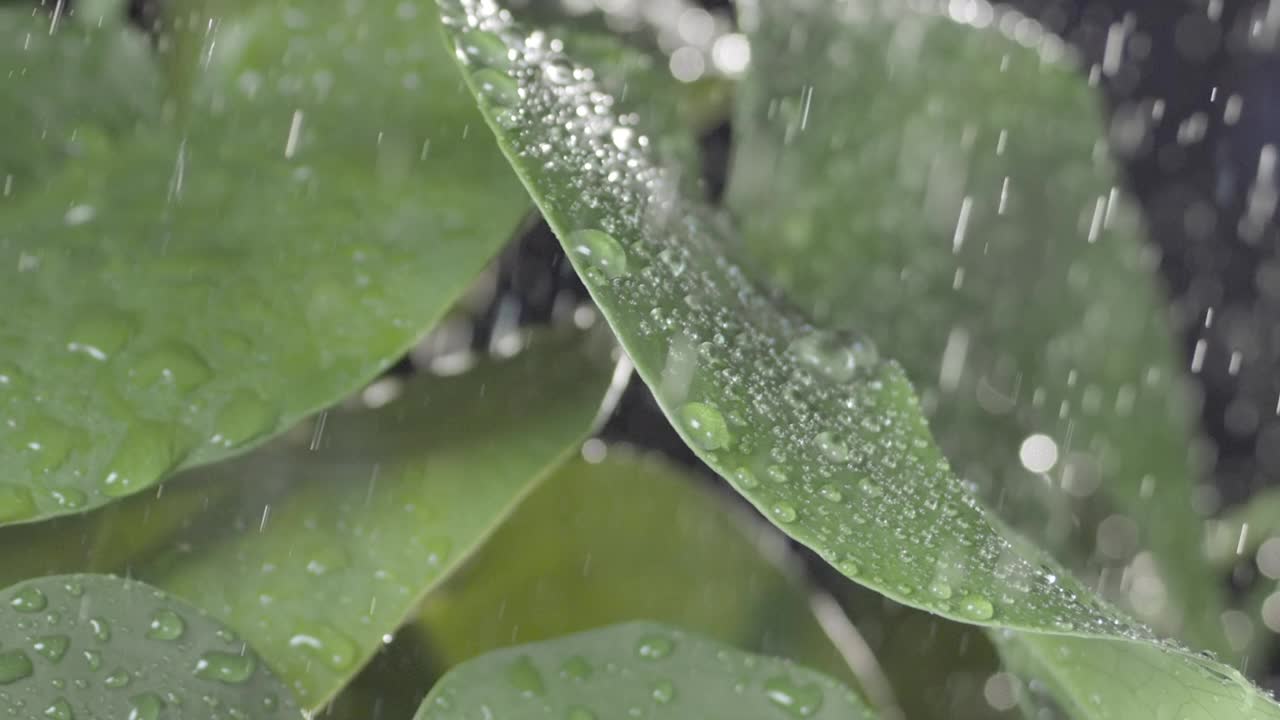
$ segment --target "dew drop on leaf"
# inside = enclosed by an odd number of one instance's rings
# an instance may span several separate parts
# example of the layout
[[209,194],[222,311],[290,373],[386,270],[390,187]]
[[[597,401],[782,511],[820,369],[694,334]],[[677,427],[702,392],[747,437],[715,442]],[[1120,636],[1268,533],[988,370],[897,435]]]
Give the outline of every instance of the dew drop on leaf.
[[316,657],[335,670],[344,670],[352,666],[358,654],[358,650],[352,640],[344,634],[330,626],[322,623],[307,623],[297,629],[289,642],[290,647],[298,648]]
[[963,598],[960,603],[960,612],[966,616],[976,620],[990,620],[994,615],[994,608],[991,602],[986,598],[980,595],[968,595]]
[[242,684],[251,678],[256,668],[256,662],[252,656],[214,651],[210,651],[203,654],[199,659],[194,670],[194,674],[202,679],[220,682],[227,684]]
[[34,669],[31,661],[25,652],[18,650],[0,651],[0,685],[11,684],[31,676]]
[[588,679],[593,673],[593,668],[590,662],[585,658],[581,656],[574,656],[564,661],[560,668],[560,675],[565,678],[581,681]]
[[765,681],[764,686],[765,693],[770,702],[794,717],[801,718],[809,717],[817,713],[823,703],[823,693],[820,687],[812,685],[801,685],[784,676],[776,676]]
[[55,664],[62,660],[70,646],[70,639],[64,635],[51,635],[36,638],[32,644],[32,649],[38,654]]
[[522,655],[508,666],[506,675],[510,685],[524,696],[529,697],[545,695],[546,690],[542,675],[527,655]]
[[680,423],[695,444],[703,450],[712,451],[726,447],[731,444],[732,438],[726,422],[720,412],[710,405],[698,402],[692,402],[684,405],[679,412]]
[[219,411],[214,422],[209,443],[224,448],[237,447],[269,432],[276,422],[277,414],[261,397],[248,391],[242,391],[235,394]]
[[69,703],[63,698],[57,698],[43,710],[42,715],[51,720],[75,720],[74,713]]
[[473,76],[479,87],[483,96],[493,105],[500,108],[515,108],[520,102],[519,86],[516,81],[503,72],[489,68],[485,68],[475,72]]
[[759,484],[758,480],[754,474],[748,469],[744,467],[734,471],[732,478],[735,484],[744,489],[751,489],[756,488]]
[[147,638],[170,641],[179,639],[185,631],[185,621],[176,612],[166,609],[162,609],[155,612],[152,616],[146,634]]
[[628,275],[628,257],[625,248],[612,236],[599,230],[586,229],[572,232],[568,238],[568,243],[574,255],[584,261],[587,265],[588,269],[592,269],[609,279],[616,279]]
[[951,598],[953,592],[951,587],[945,580],[939,579],[935,579],[929,586],[928,590],[931,595],[939,599],[946,600]]
[[666,704],[671,702],[675,697],[676,692],[674,684],[669,680],[660,680],[653,686],[651,694],[653,699],[660,704]]
[[674,651],[675,645],[674,641],[665,635],[655,634],[650,634],[641,638],[636,648],[636,653],[639,657],[652,660],[662,659],[667,657]]
[[798,517],[797,512],[791,504],[779,501],[772,505],[771,509],[771,513],[774,518],[780,522],[785,523],[790,523],[795,521]]
[[17,592],[10,602],[10,606],[18,612],[29,613],[38,612],[44,610],[48,604],[47,598],[43,592],[37,588],[33,587],[27,587]]
[[132,698],[130,713],[127,720],[158,720],[165,705],[160,697],[152,693],[145,693]]

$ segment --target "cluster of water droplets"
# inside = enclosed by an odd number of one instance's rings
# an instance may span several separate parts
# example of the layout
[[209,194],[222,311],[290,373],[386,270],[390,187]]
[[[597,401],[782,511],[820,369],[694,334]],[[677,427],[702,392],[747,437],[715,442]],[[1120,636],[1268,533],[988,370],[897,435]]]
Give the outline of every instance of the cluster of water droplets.
[[108,716],[142,720],[157,720],[177,714],[193,714],[221,720],[242,720],[289,715],[293,700],[268,692],[258,692],[267,680],[258,660],[237,637],[224,630],[213,630],[214,624],[200,612],[179,607],[159,591],[112,578],[67,575],[25,583],[0,595],[0,716],[82,720]]
[[857,333],[818,328],[778,307],[727,256],[729,224],[713,212],[681,197],[675,175],[651,147],[640,118],[617,113],[615,100],[600,88],[592,71],[564,56],[562,43],[542,31],[526,29],[493,0],[441,0],[445,23],[455,39],[457,54],[503,144],[643,376],[686,439],[765,514],[849,576],[911,604],[967,619],[1043,628],[1051,620],[1056,631],[1149,637],[1096,601],[1083,587],[1022,556],[987,523],[982,511],[934,446],[914,394],[897,365],[880,360],[872,342]]
[[[861,704],[855,695],[830,679],[778,660],[746,654],[673,630],[637,623],[569,637],[520,650],[496,653],[492,666],[481,660],[475,670],[481,684],[499,675],[506,687],[478,685],[474,697],[461,679],[448,678],[419,714],[420,720],[455,717],[477,708],[487,709],[495,719],[539,705],[547,717],[565,720],[599,720],[623,709],[628,717],[708,710],[732,711],[737,705],[754,708],[764,703],[791,718],[861,717]],[[692,667],[699,667],[696,687],[682,689],[683,675]]]

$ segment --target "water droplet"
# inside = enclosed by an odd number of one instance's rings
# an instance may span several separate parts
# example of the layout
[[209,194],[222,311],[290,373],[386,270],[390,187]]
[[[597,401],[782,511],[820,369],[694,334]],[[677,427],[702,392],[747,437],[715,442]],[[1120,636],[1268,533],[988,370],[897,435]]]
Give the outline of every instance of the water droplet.
[[592,666],[588,660],[581,656],[573,656],[565,661],[561,666],[559,671],[561,676],[567,678],[579,681],[587,680],[593,674],[594,670]]
[[317,657],[335,670],[344,670],[350,668],[357,660],[358,650],[354,642],[344,634],[327,624],[321,623],[308,623],[299,627],[289,641],[290,647],[299,648]]
[[46,491],[48,498],[61,509],[74,510],[84,507],[88,501],[88,497],[86,493],[76,488],[65,487],[63,488],[47,488]]
[[1074,628],[1074,623],[1068,620],[1062,619],[1057,619],[1052,622],[1053,629],[1062,632],[1071,632]]
[[102,492],[109,497],[120,497],[132,494],[153,484],[178,464],[169,429],[159,423],[137,422],[128,432],[116,452],[101,483]]
[[99,361],[105,361],[121,349],[133,333],[133,322],[127,314],[119,312],[91,310],[82,314],[69,333],[67,349],[74,353],[80,353]]
[[198,660],[193,673],[203,679],[229,684],[242,684],[251,678],[256,668],[256,662],[253,656],[214,651],[210,651],[203,654]]
[[746,468],[739,468],[732,473],[732,479],[735,484],[741,488],[746,489],[751,489],[756,488],[759,484],[758,480],[752,472]]
[[346,553],[341,547],[335,545],[322,545],[307,554],[307,562],[305,569],[310,575],[323,576],[333,571],[346,568],[350,562]]
[[104,685],[109,688],[113,689],[117,689],[125,687],[131,682],[131,677],[127,670],[117,669],[107,675],[104,679]]
[[573,255],[581,259],[589,267],[611,280],[628,275],[628,258],[625,248],[612,236],[599,230],[587,229],[573,232],[568,237],[568,245]]
[[98,671],[101,667],[102,661],[102,657],[100,652],[92,650],[85,650],[82,654],[86,664],[91,671]]
[[151,639],[171,641],[181,638],[185,631],[186,626],[184,620],[174,611],[167,609],[162,609],[157,611],[152,615],[146,636]]
[[33,587],[27,587],[17,592],[9,603],[12,608],[20,612],[29,613],[42,611],[47,607],[48,602],[47,598],[43,592],[37,588]]
[[0,484],[0,522],[8,522],[22,520],[32,517],[37,513],[37,507],[30,491],[24,487],[8,484]]
[[521,101],[518,83],[506,73],[489,68],[484,68],[475,72],[472,76],[479,87],[484,97],[492,104],[500,108],[515,108]]
[[132,706],[127,720],[157,720],[164,707],[164,703],[159,696],[152,693],[144,693],[131,699]]
[[774,518],[780,522],[785,523],[790,523],[795,521],[798,516],[794,507],[788,503],[784,502],[775,502],[770,509]]
[[5,685],[13,683],[31,676],[34,669],[30,659],[25,652],[18,650],[0,651],[0,685]]
[[90,618],[88,622],[95,638],[100,642],[108,642],[111,638],[111,629],[108,621],[102,618]]
[[579,706],[574,706],[569,709],[565,717],[565,720],[596,720],[596,715],[589,709]]
[[653,687],[651,693],[654,700],[660,704],[666,704],[671,702],[675,697],[676,692],[674,684],[668,680],[659,680]]
[[786,484],[790,479],[784,468],[778,465],[772,465],[766,468],[765,474],[771,482],[778,484]]
[[673,640],[665,635],[655,634],[650,634],[641,638],[636,649],[637,656],[648,659],[662,659],[667,657],[673,652],[675,645]]
[[522,655],[507,667],[507,679],[511,686],[523,695],[527,697],[544,695],[546,691],[544,682],[541,674],[528,655]]
[[845,576],[853,577],[860,575],[861,570],[860,566],[854,560],[846,558],[838,563],[837,567]]
[[277,412],[259,396],[248,391],[239,391],[219,410],[210,437],[210,443],[225,448],[237,447],[265,434],[273,428],[277,419]]
[[850,381],[859,369],[870,367],[878,361],[878,352],[870,341],[853,333],[815,332],[798,339],[791,344],[789,350],[802,364],[834,381],[842,383]]
[[859,490],[869,498],[878,498],[884,495],[884,489],[869,477],[864,477],[859,482]]
[[75,432],[63,423],[48,417],[35,416],[27,419],[15,435],[17,442],[27,456],[30,463],[36,470],[46,472],[55,470],[63,464],[77,442]]
[[505,42],[495,34],[482,31],[470,31],[463,34],[459,43],[464,55],[469,62],[473,62],[505,72],[511,68],[512,64],[511,51]]
[[70,639],[63,635],[40,636],[33,641],[32,646],[34,651],[51,662],[56,664],[62,660],[70,646]]
[[777,676],[767,680],[764,684],[765,693],[770,702],[794,717],[809,717],[817,713],[823,702],[823,693],[819,687],[812,685],[801,685],[784,676]]
[[823,455],[833,462],[842,463],[849,461],[850,453],[848,447],[845,443],[837,438],[832,432],[825,431],[820,433],[816,436],[814,441],[816,446]]
[[81,597],[84,593],[82,584],[76,581],[67,581],[63,586],[63,588],[67,593],[73,597]]
[[994,608],[991,602],[985,597],[978,595],[968,595],[961,600],[960,605],[960,612],[964,615],[975,620],[990,620],[994,615]]
[[819,489],[819,494],[825,499],[831,502],[840,503],[843,499],[843,495],[839,489],[834,485],[826,484]]
[[691,402],[681,407],[678,414],[680,422],[694,444],[706,451],[712,451],[729,446],[732,438],[724,418],[717,409],[705,403]]
[[74,720],[74,713],[69,703],[63,698],[57,698],[43,710],[43,716],[52,720]]
[[939,578],[932,581],[928,589],[930,594],[939,599],[946,600],[951,598],[953,592],[951,586],[944,580]]
[[213,373],[206,361],[195,349],[184,343],[175,342],[159,346],[146,353],[131,366],[129,373],[131,379],[139,384],[147,386],[163,384],[170,385],[183,392],[188,392],[208,382]]

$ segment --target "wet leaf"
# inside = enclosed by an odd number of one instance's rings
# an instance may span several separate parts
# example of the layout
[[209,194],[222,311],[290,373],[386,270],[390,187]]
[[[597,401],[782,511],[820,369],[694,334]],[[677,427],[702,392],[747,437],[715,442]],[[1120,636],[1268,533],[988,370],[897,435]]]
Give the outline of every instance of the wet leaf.
[[[1054,635],[1074,635],[1163,652],[1166,676],[1203,666],[1193,653],[1159,641],[1152,632],[1102,601],[1085,585],[1012,544],[953,472],[931,439],[922,410],[900,365],[880,357],[867,337],[813,326],[789,313],[758,289],[726,253],[732,234],[717,216],[695,199],[683,196],[643,144],[621,145],[613,141],[613,130],[630,125],[612,111],[613,100],[588,81],[558,82],[546,76],[545,67],[572,62],[549,49],[527,43],[528,32],[491,2],[441,0],[451,38],[483,32],[510,49],[502,68],[472,60],[459,63],[503,149],[538,204],[647,384],[688,445],[786,533],[808,546],[849,577],[900,602],[963,622]],[[1228,683],[1217,691],[1240,717],[1280,711],[1236,672],[1214,663]]]
[[284,439],[237,460],[200,470],[192,480],[238,485],[242,498],[228,508],[198,517],[190,529],[169,542],[176,550],[134,567],[140,577],[192,601],[241,631],[308,709],[323,706],[383,644],[426,593],[469,555],[526,495],[587,434],[610,376],[608,358],[584,352],[581,335],[573,334],[534,346],[508,362],[485,362],[459,377],[414,379],[394,402],[374,410],[331,411],[312,423],[310,432]]
[[0,710],[10,716],[67,720],[79,717],[104,717],[154,720],[179,712],[185,717],[299,718],[299,712],[288,690],[242,640],[204,612],[143,583],[104,575],[64,575],[28,580],[0,592]]
[[547,717],[547,712],[572,720],[612,717],[626,710],[634,714],[647,712],[676,720],[722,717],[769,720],[782,717],[854,720],[874,717],[857,696],[828,677],[782,660],[747,654],[706,638],[655,623],[637,622],[492,652],[455,668],[435,687],[416,716],[417,720],[496,717],[515,719]]
[[442,667],[450,667],[485,652],[515,643],[535,642],[641,617],[685,628],[750,651],[787,657],[852,683],[850,669],[816,623],[805,588],[761,553],[776,536],[753,518],[736,517],[719,498],[697,486],[699,479],[656,456],[642,456],[624,446],[610,445],[607,457],[597,465],[579,460],[562,467],[527,498],[466,567],[428,597],[418,621]]
[[871,2],[858,12],[826,4],[762,0],[752,35],[755,66],[739,96],[730,201],[748,260],[825,328],[859,328],[902,365],[924,399],[932,428],[960,476],[972,480],[1005,517],[1064,559],[1110,562],[1119,578],[1124,564],[1096,550],[1100,520],[1138,526],[1137,549],[1153,552],[1168,596],[1165,603],[1134,602],[1133,609],[1163,631],[1222,652],[1220,585],[1201,552],[1203,518],[1192,506],[1197,471],[1191,407],[1155,267],[1156,259],[1110,159],[1099,101],[1058,40],[1025,21],[1012,33],[1016,17],[971,4],[953,17],[892,2]]
[[[10,421],[0,427],[0,525],[84,511],[146,488],[175,471],[241,453],[364,383],[393,361],[442,315],[515,228],[526,203],[489,138],[471,131],[481,122],[439,40],[435,12],[402,3],[408,14],[382,13],[361,2],[310,6],[302,12],[274,0],[223,13],[201,27],[200,66],[189,95],[166,95],[158,89],[165,65],[144,55],[148,41],[113,20],[101,26],[67,15],[50,37],[48,16],[13,7],[0,12],[0,50],[16,69],[0,82],[5,137],[37,139],[0,150],[0,302],[11,309],[0,323],[0,408]],[[138,87],[110,103],[94,100],[123,82],[117,72]]]

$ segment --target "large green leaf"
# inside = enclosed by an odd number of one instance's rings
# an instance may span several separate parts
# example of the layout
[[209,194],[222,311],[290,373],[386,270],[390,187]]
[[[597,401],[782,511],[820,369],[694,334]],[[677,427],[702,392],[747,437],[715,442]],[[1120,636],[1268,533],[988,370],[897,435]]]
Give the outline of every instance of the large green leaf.
[[289,693],[242,640],[204,613],[145,584],[106,575],[63,575],[31,580],[0,590],[0,711],[10,717],[64,719],[99,717],[144,720],[175,716],[213,720],[217,718],[297,718],[301,716]]
[[[1086,585],[1011,544],[953,472],[932,440],[918,402],[900,365],[873,361],[870,342],[817,328],[789,314],[755,287],[725,253],[729,232],[703,204],[683,195],[611,106],[613,101],[589,80],[548,70],[573,63],[544,45],[525,42],[529,33],[493,2],[442,0],[448,31],[457,44],[485,41],[509,50],[483,59],[464,55],[460,64],[507,156],[549,221],[641,375],[688,444],[776,524],[853,579],[899,601],[961,621],[1044,634],[1089,637],[1160,654],[1166,680],[1186,668],[1204,672],[1194,653],[1158,641],[1152,632],[1102,601]],[[1232,669],[1210,663],[1228,682],[1217,690],[1237,715],[1280,712]]]
[[[1138,522],[1138,549],[1154,552],[1166,601],[1132,603],[1143,619],[1205,647],[1223,651],[1221,592],[1201,552],[1203,517],[1193,509],[1192,413],[1151,253],[1108,156],[1099,102],[1083,76],[1061,59],[1062,45],[1025,21],[1012,30],[1017,18],[972,5],[948,18],[945,4],[874,0],[855,13],[837,3],[760,0],[752,43],[756,64],[739,96],[730,201],[750,260],[824,327],[859,328],[873,336],[881,351],[901,361],[926,400],[931,427],[960,475],[972,481],[1016,524],[1058,555],[1110,562],[1118,579],[1124,563],[1095,552],[1099,521],[1119,512],[1101,532]],[[1096,494],[1091,512],[1081,513],[1079,498]]]
[[535,642],[641,617],[685,628],[747,650],[790,658],[851,683],[850,669],[814,618],[805,589],[761,554],[761,545],[776,536],[753,518],[735,517],[721,499],[697,487],[698,479],[655,456],[640,456],[623,446],[609,446],[607,458],[596,464],[578,460],[560,469],[529,496],[464,569],[428,597],[419,620],[442,667],[449,667],[490,650],[519,642]]
[[495,651],[453,669],[432,691],[416,716],[417,720],[481,720],[485,718],[530,719],[551,716],[579,720],[628,715],[635,718],[649,715],[678,720],[702,720],[709,717],[773,720],[785,717],[852,720],[874,717],[857,696],[826,676],[781,660],[746,654],[714,641],[654,623],[636,622],[535,644]]
[[[48,17],[17,8],[0,9],[0,52],[12,61],[0,86],[4,133],[18,140],[1,151],[0,300],[9,310],[0,323],[0,406],[8,422],[0,426],[0,524],[84,511],[149,486],[173,471],[239,453],[370,379],[412,344],[445,310],[513,230],[526,203],[490,140],[474,131],[478,117],[439,41],[435,13],[408,3],[394,14],[360,1],[297,7],[275,0],[210,19],[190,95],[161,94],[156,61],[144,55],[145,41],[113,21],[96,27],[67,15],[50,37]],[[95,100],[122,83],[116,73],[137,81],[137,90],[119,99]]]
[[336,410],[244,457],[190,472],[160,498],[137,498],[73,520],[5,529],[0,538],[5,547],[21,548],[16,568],[34,574],[82,569],[125,571],[190,601],[240,631],[308,709],[321,706],[349,680],[421,601],[422,595],[467,557],[546,473],[559,464],[589,430],[609,378],[608,342],[584,346],[584,336],[575,333],[540,339],[511,361],[485,361],[458,377],[420,377],[406,384],[397,400],[376,409]]

